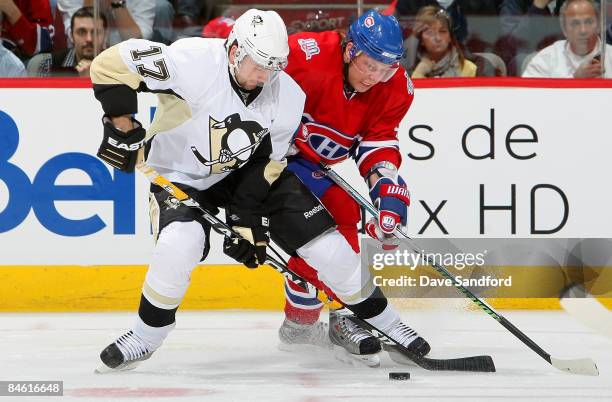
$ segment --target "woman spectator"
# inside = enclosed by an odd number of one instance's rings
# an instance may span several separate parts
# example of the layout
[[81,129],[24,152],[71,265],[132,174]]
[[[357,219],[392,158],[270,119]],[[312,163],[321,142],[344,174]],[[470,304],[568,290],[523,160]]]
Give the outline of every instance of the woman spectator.
[[439,77],[476,77],[477,69],[475,64],[465,58],[462,50],[453,32],[451,19],[445,10],[435,6],[425,6],[419,10],[416,17],[414,30],[417,41],[417,63],[412,73],[412,78]]

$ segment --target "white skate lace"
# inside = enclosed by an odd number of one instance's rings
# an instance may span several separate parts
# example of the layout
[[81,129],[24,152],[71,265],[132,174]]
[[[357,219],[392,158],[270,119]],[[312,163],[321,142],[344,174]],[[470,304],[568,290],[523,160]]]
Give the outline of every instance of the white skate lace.
[[131,331],[125,334],[118,338],[115,342],[122,353],[126,362],[129,361],[138,359],[144,356],[149,353],[149,352],[141,339]]
[[406,347],[419,336],[413,329],[401,322],[398,322],[395,326],[391,328],[388,334],[391,338]]
[[340,322],[341,330],[351,343],[359,344],[364,339],[372,337],[372,335],[368,332],[362,328],[354,324],[351,320],[341,316]]

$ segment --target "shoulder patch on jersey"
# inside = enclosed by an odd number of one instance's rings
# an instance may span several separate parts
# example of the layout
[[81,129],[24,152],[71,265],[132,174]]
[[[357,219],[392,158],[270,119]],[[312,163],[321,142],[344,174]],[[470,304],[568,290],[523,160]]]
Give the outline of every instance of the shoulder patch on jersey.
[[306,57],[306,60],[310,60],[313,56],[320,53],[320,49],[317,42],[314,38],[309,38],[305,39],[298,39],[298,43],[300,46],[301,50],[305,53]]
[[407,88],[409,95],[414,95],[414,86],[412,81],[407,72],[405,70],[404,74],[407,80]]

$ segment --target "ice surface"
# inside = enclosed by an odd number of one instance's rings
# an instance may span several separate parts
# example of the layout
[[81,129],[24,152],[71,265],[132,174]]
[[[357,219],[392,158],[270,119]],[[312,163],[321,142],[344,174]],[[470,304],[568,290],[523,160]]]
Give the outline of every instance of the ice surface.
[[[398,366],[385,355],[380,368],[353,367],[335,360],[331,353],[315,352],[288,353],[278,350],[277,330],[282,320],[281,312],[219,311],[215,312],[179,312],[176,328],[158,351],[134,371],[102,375],[92,372],[98,363],[98,354],[104,347],[131,326],[133,315],[126,313],[72,314],[0,314],[0,380],[64,380],[64,397],[18,397],[16,401],[104,401],[108,400],[185,401],[268,401],[299,402],[356,401],[423,401],[427,402],[450,401],[612,401],[612,340],[593,332],[563,312],[504,312],[505,316],[556,358],[593,357],[600,370],[600,377],[577,376],[557,371],[481,311],[434,311],[402,312],[404,319],[429,339],[433,348],[431,356],[440,358],[485,354],[493,355],[498,373],[429,372],[414,366]],[[388,371],[410,371],[412,378],[407,381],[388,381]],[[0,402],[12,399],[0,396]]]

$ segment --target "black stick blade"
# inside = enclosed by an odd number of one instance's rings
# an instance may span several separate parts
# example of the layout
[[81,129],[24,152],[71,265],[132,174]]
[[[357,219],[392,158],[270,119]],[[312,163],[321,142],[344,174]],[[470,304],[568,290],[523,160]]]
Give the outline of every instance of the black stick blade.
[[440,359],[420,358],[420,361],[414,361],[420,366],[426,369],[433,370],[479,372],[495,372],[496,370],[492,357],[487,355],[480,356],[474,356],[461,358],[445,359]]

